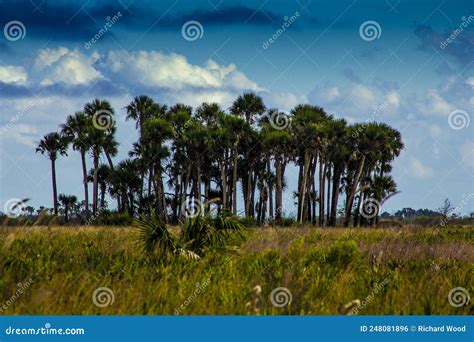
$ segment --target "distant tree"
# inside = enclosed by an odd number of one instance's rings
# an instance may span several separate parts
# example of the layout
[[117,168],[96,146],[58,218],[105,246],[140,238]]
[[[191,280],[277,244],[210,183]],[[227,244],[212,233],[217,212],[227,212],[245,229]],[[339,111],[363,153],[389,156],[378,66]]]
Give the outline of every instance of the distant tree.
[[65,218],[66,222],[70,221],[69,220],[69,213],[70,209],[77,201],[77,197],[73,195],[69,195],[61,194],[59,196],[59,200],[64,208]]
[[36,149],[36,153],[46,154],[49,159],[50,159],[51,163],[52,178],[53,198],[54,212],[57,216],[58,212],[56,174],[56,167],[55,163],[58,155],[67,155],[67,139],[56,132],[45,135],[40,141]]
[[444,201],[443,205],[437,209],[438,212],[444,216],[442,217],[448,217],[454,210],[449,199],[447,197]]

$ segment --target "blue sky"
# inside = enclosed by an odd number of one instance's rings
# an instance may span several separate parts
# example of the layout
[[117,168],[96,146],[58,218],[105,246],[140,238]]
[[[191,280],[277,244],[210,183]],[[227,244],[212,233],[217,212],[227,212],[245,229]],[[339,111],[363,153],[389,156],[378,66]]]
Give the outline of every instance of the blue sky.
[[[455,207],[474,190],[474,123],[470,123],[474,113],[474,2],[466,0],[455,1],[313,1],[159,1],[29,1],[0,2],[0,67],[0,204],[14,198],[32,197],[32,206],[52,205],[49,162],[43,156],[35,154],[34,147],[42,135],[57,129],[67,116],[82,108],[84,103],[96,97],[107,98],[115,107],[120,154],[117,159],[124,158],[136,136],[133,123],[125,121],[124,107],[135,95],[148,94],[159,102],[170,104],[182,102],[195,106],[204,101],[216,101],[227,107],[238,94],[250,90],[260,94],[268,106],[287,111],[299,103],[312,103],[323,107],[329,112],[350,122],[371,120],[384,121],[401,131],[406,148],[394,165],[393,174],[401,193],[384,204],[383,210],[392,211],[404,207],[436,209],[447,196]],[[75,193],[82,199],[79,158],[72,150],[69,157],[57,161],[59,193]],[[186,39],[182,32],[183,24],[196,20],[202,28],[198,39]],[[367,22],[375,22],[375,36],[365,35],[362,29]],[[286,174],[289,189],[293,187],[297,174],[290,168]],[[474,211],[474,202],[459,208],[462,213]],[[99,33],[109,20],[111,24],[107,31]],[[20,29],[19,36],[7,28]]]

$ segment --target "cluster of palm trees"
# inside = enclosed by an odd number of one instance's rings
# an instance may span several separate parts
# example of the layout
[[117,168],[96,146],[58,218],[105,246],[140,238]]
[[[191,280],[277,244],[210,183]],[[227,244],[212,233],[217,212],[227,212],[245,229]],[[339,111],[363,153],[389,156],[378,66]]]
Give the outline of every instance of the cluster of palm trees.
[[[192,211],[201,210],[206,214],[214,209],[254,219],[261,222],[282,220],[285,208],[293,207],[292,203],[283,203],[283,192],[286,187],[285,172],[291,162],[299,169],[297,187],[294,191],[298,222],[310,222],[321,226],[336,225],[338,216],[344,226],[375,224],[378,218],[378,205],[374,216],[360,215],[367,200],[379,204],[397,192],[395,181],[390,177],[391,163],[403,148],[400,133],[386,124],[376,122],[349,125],[344,119],[336,119],[322,108],[308,104],[296,106],[289,114],[266,108],[261,97],[252,93],[245,93],[237,98],[226,111],[215,103],[204,103],[194,110],[189,106],[180,103],[170,107],[157,103],[148,96],[137,96],[125,107],[127,120],[135,120],[138,138],[129,154],[129,158],[114,165],[119,143],[115,139],[114,111],[109,102],[97,99],[85,105],[83,110],[67,117],[59,132],[48,133],[39,143],[37,151],[47,155],[51,162],[54,212],[58,213],[55,163],[58,157],[65,155],[70,147],[81,156],[85,219],[107,209],[106,193],[116,200],[117,211],[135,216],[152,209],[165,221],[177,223]],[[111,124],[101,127],[96,126],[97,113],[108,113]],[[239,184],[243,211],[238,213]],[[89,200],[89,186],[92,182],[92,205]],[[92,169],[88,172],[88,156],[92,161]]]

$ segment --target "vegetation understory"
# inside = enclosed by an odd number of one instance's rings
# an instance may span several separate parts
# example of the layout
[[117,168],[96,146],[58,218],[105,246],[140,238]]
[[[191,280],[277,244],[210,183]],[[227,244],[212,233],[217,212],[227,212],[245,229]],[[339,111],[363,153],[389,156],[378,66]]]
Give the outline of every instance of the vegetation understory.
[[[448,301],[448,292],[455,287],[463,287],[473,294],[474,254],[473,227],[421,228],[412,227],[392,228],[264,228],[243,230],[244,239],[229,239],[225,251],[211,248],[202,251],[198,260],[179,253],[163,262],[154,251],[154,257],[144,251],[139,229],[129,227],[52,227],[0,228],[0,303],[11,302],[1,314],[39,314],[46,315],[69,314],[104,315],[112,314],[133,315],[203,315],[207,314],[268,315],[321,315],[348,314],[347,304],[355,301],[362,304],[354,314],[363,315],[393,314],[430,315],[462,315],[474,313],[472,304],[454,308]],[[282,307],[275,307],[268,296],[276,287],[286,287],[291,294],[291,303]],[[92,299],[94,290],[105,286],[113,291],[114,301],[105,307],[95,306]],[[175,243],[183,235],[183,227],[171,227],[167,230]],[[19,286],[31,280],[31,285],[12,301]]]

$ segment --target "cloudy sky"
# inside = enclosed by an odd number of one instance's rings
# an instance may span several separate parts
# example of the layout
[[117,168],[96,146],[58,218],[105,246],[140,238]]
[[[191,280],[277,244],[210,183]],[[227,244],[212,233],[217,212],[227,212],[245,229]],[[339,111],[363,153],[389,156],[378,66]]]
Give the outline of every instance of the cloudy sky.
[[[406,148],[394,165],[393,174],[401,192],[385,204],[382,210],[391,212],[403,207],[436,209],[447,196],[455,207],[474,190],[474,123],[469,123],[474,114],[474,2],[470,0],[401,0],[367,1],[363,0],[229,1],[216,0],[192,1],[54,1],[36,0],[0,1],[0,65],[0,204],[14,198],[32,197],[32,206],[52,206],[50,165],[46,157],[35,154],[35,143],[46,133],[56,130],[68,115],[82,108],[84,103],[96,97],[108,99],[115,107],[118,139],[121,144],[118,159],[125,157],[136,135],[133,122],[125,122],[124,106],[135,96],[147,93],[160,103],[182,102],[195,106],[204,101],[215,101],[227,107],[239,93],[250,90],[260,94],[268,106],[287,111],[300,102],[320,105],[336,117],[344,117],[350,122],[371,120],[384,121],[401,131]],[[74,193],[83,198],[78,154],[71,151],[69,157],[57,161],[59,193]],[[287,174],[289,188],[294,182],[296,174],[290,169]],[[462,213],[474,211],[474,202],[460,208]]]

